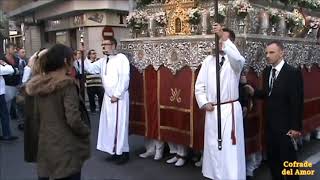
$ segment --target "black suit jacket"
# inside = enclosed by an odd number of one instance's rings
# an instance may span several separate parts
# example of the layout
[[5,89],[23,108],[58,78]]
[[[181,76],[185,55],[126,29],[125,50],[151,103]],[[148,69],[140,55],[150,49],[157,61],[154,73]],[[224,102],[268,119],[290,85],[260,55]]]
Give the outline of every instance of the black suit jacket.
[[299,69],[297,69],[285,63],[282,68],[278,75],[276,80],[275,80],[272,92],[270,96],[268,96],[269,92],[269,79],[271,67],[266,68],[263,73],[263,90],[255,90],[255,96],[259,98],[264,98],[266,101],[266,112],[265,112],[267,124],[267,132],[274,134],[285,135],[290,129],[295,130],[302,131],[303,107],[304,98],[303,85],[303,81],[302,74]]

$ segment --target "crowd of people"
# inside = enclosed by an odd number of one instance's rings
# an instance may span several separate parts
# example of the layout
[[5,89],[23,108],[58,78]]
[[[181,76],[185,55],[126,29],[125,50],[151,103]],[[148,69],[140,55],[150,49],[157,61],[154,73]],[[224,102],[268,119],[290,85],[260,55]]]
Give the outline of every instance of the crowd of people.
[[[19,129],[24,130],[25,138],[25,161],[37,163],[39,180],[58,179],[64,179],[77,180],[81,178],[81,168],[90,155],[90,122],[83,98],[80,94],[79,83],[82,77],[86,77],[86,90],[91,113],[100,113],[100,117],[97,144],[97,149],[111,155],[106,159],[117,164],[123,164],[129,161],[129,145],[128,141],[129,117],[129,96],[130,66],[128,58],[124,54],[117,52],[117,42],[115,38],[111,38],[102,42],[104,56],[97,59],[97,52],[93,49],[89,50],[82,65],[81,49],[74,51],[65,45],[57,44],[48,49],[40,49],[27,60],[25,50],[16,48],[14,44],[8,44],[4,55],[0,57],[0,111],[2,135],[0,141],[14,141],[19,138],[13,134],[10,125],[10,119],[20,119]],[[285,179],[281,174],[283,161],[297,161],[295,141],[301,136],[303,113],[303,79],[300,71],[286,63],[284,56],[284,48],[280,41],[272,41],[266,45],[266,58],[270,66],[266,68],[263,75],[264,81],[263,89],[254,89],[246,80],[246,75],[243,69],[245,59],[241,54],[234,43],[235,35],[233,31],[215,24],[212,29],[218,36],[220,40],[219,68],[221,81],[221,97],[222,151],[218,150],[217,123],[216,58],[212,56],[206,57],[203,62],[195,84],[195,95],[199,108],[206,112],[205,120],[204,145],[203,154],[195,166],[202,166],[202,172],[205,177],[212,179],[249,179],[263,158],[261,152],[245,156],[246,117],[252,107],[251,98],[258,98],[266,100],[267,140],[268,150],[267,157],[273,179]],[[186,164],[189,150],[187,146],[166,142],[169,147],[170,158],[165,162],[180,167]],[[155,161],[163,158],[165,142],[154,139],[146,139],[145,145],[146,151],[138,156],[142,158],[153,156]],[[291,176],[286,179],[298,179],[298,176]]]

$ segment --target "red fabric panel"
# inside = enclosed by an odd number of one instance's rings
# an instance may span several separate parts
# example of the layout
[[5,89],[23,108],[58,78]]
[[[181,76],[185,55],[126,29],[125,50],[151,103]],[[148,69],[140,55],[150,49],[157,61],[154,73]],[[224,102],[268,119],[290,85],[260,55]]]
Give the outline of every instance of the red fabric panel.
[[[245,131],[246,137],[245,136],[246,144],[246,153],[249,154],[259,151],[263,148],[265,148],[266,137],[265,130],[265,124],[266,124],[264,116],[264,105],[263,101],[254,99],[256,100],[253,100],[253,108],[249,113],[247,118],[247,122]],[[255,88],[262,89],[263,85],[263,81],[262,76],[257,76],[257,75],[252,69],[248,72],[247,79],[248,83],[254,87]]]
[[[190,109],[191,84],[192,70],[188,67],[186,67],[181,70],[174,75],[173,75],[169,69],[162,67],[159,69],[160,73],[160,101],[160,105],[173,106],[181,108]],[[181,90],[179,94],[181,98],[181,102],[179,103],[176,101],[170,101],[170,97],[172,96],[172,92],[171,90],[176,88],[177,90]]]
[[314,128],[320,127],[320,85],[319,81],[320,73],[320,68],[315,66],[311,67],[311,72],[307,72],[305,68],[303,71],[304,83],[304,94],[305,98],[304,109],[304,115],[303,128],[304,133],[309,133],[316,129]]
[[157,87],[157,71],[154,70],[152,66],[150,66],[145,69],[145,85],[146,93],[145,98],[146,96],[147,121],[148,129],[147,133],[147,137],[155,139],[158,139],[159,126],[158,121],[158,106]]
[[[145,123],[145,117],[144,106],[140,105],[131,105],[129,110],[130,112],[130,121],[136,122],[140,123],[144,125]],[[142,135],[144,135],[143,133]]]
[[320,99],[317,99],[312,101],[306,102],[304,104],[304,113],[303,128],[303,132],[306,133],[312,132],[315,128],[320,127]]
[[247,155],[257,152],[262,150],[260,135],[258,134],[257,136],[249,139],[246,139],[246,142],[245,151]]
[[[161,139],[164,138],[169,142],[174,142],[179,144],[190,145],[190,135],[188,135],[188,140],[186,143],[185,139],[176,139],[182,135],[177,131],[186,131],[190,133],[190,105],[192,94],[191,96],[192,73],[191,69],[188,66],[182,69],[174,75],[170,70],[162,66],[158,71],[160,71],[160,89],[160,106],[167,106],[161,108],[160,113],[160,126],[166,126],[174,129],[169,129],[163,130],[162,128],[160,133]],[[167,107],[175,108],[181,108],[185,110],[189,110],[189,112],[183,112],[179,110],[170,109]],[[184,133],[181,138],[186,136]]]
[[[193,137],[193,148],[200,151],[203,147],[204,133],[205,112],[200,110],[197,105],[195,98],[193,98],[193,107],[190,107],[191,95],[192,71],[187,67],[181,70],[174,76],[166,67],[162,67],[157,71],[160,71],[160,98],[157,94],[157,79],[158,73],[150,65],[145,71],[145,78],[143,81],[143,75],[134,68],[131,71],[132,76],[130,87],[130,97],[132,101],[139,102],[144,102],[142,97],[146,97],[147,121],[147,128],[145,129],[141,124],[131,123],[129,128],[134,130],[133,133],[144,135],[147,129],[147,137],[157,139],[159,134],[160,125],[170,127],[167,129],[160,129],[161,140],[173,142],[180,144],[189,145],[191,141],[190,137]],[[263,101],[258,100],[254,100],[254,108],[249,114],[248,118],[246,136],[246,154],[266,149],[265,140],[265,134],[264,105]],[[315,99],[305,103],[304,120],[304,132],[310,132],[320,125],[320,100]],[[304,71],[305,100],[309,100],[312,98],[316,98],[320,97],[320,84],[315,80],[320,77],[320,69],[314,66],[311,72]],[[131,120],[144,122],[145,115],[143,106],[134,105],[130,111]],[[158,97],[161,105],[193,110],[193,127],[190,127],[190,114],[192,113],[169,109],[161,109],[160,114],[161,119],[158,121]],[[258,77],[256,73],[251,70],[247,76],[248,82],[256,88],[262,88],[262,76]],[[170,96],[172,95],[171,88],[181,89],[179,96],[181,99],[181,103],[174,101],[170,101]],[[193,129],[193,134],[190,135],[185,133]],[[143,93],[143,84],[144,83],[146,92]],[[195,75],[194,82],[197,76]]]
[[304,105],[304,119],[308,119],[313,117],[314,115],[319,114],[320,114],[320,99],[318,99],[313,101],[307,102],[305,102]]
[[190,140],[190,136],[188,134],[180,133],[178,132],[165,129],[161,129],[160,132],[161,136],[161,140],[164,141],[170,142],[178,144],[182,144],[188,146],[189,146]]
[[[130,123],[130,134],[132,133],[134,134],[145,135],[145,117],[144,106],[140,104],[140,105],[134,104],[137,103],[144,103],[144,98],[143,94],[144,92],[143,85],[143,74],[138,71],[134,66],[131,66],[129,91],[130,95],[130,109],[129,118],[131,122],[134,121],[133,123]],[[139,124],[135,124],[134,122],[139,122]]]
[[131,66],[130,71],[130,83],[129,87],[130,95],[130,102],[137,102],[144,103],[144,98],[143,77],[143,73],[141,73],[133,66]]
[[[204,110],[200,110],[199,108],[196,100],[194,96],[193,103],[193,142],[193,148],[198,151],[202,150],[204,145],[204,136],[205,118],[205,112]],[[195,73],[195,77],[194,81],[196,81],[196,78],[200,69],[200,66],[197,71]]]
[[160,116],[161,117],[160,126],[166,126],[181,129],[179,130],[190,131],[190,113],[184,112],[180,112],[175,110],[167,109],[161,109],[160,112],[161,113]]
[[145,132],[145,127],[140,125],[141,124],[138,124],[130,123],[129,128],[129,134],[135,134],[144,136]]
[[305,99],[308,99],[316,97],[320,97],[320,78],[319,80],[320,74],[320,68],[313,66],[310,73],[305,70],[303,70],[304,84],[304,91]]

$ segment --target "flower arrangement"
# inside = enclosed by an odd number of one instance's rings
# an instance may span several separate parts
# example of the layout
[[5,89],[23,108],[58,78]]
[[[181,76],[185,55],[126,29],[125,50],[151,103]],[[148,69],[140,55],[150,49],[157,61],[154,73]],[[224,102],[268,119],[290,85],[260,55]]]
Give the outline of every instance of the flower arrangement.
[[195,9],[190,9],[188,15],[189,13],[189,23],[195,25],[199,24],[200,20],[200,15],[201,17],[200,12],[201,11],[197,8],[193,8]]
[[288,28],[292,28],[294,27],[301,28],[305,26],[305,19],[303,15],[299,12],[300,11],[296,9],[295,8],[293,12],[288,12],[286,15],[286,20]]
[[[218,14],[225,17],[226,15],[226,6],[222,4],[218,4]],[[215,9],[214,8],[210,8],[209,13],[210,13],[210,17],[213,17],[215,14]]]
[[272,8],[268,8],[267,11],[269,15],[269,20],[271,25],[275,25],[275,24],[279,23],[281,15],[282,17],[283,15],[283,13],[277,9]]
[[320,1],[318,0],[299,0],[298,4],[299,6],[311,9],[315,9],[320,8]]
[[154,19],[157,25],[163,27],[167,24],[167,20],[166,13],[162,11],[160,12],[159,12],[154,15]]
[[148,22],[147,15],[145,12],[141,11],[133,11],[133,12],[129,14],[126,18],[127,24],[128,27],[135,28],[141,28],[147,26]]
[[285,5],[289,5],[288,4],[293,6],[297,6],[311,9],[316,9],[320,8],[320,1],[318,0],[278,0],[281,2],[285,4]]
[[[226,6],[222,4],[218,4],[218,23],[223,23],[226,16]],[[215,9],[213,8],[211,8],[210,7],[209,12],[210,17],[214,18],[215,16]]]
[[233,4],[233,8],[235,9],[236,13],[239,17],[245,18],[249,13],[249,12],[253,10],[253,9],[250,3],[246,1],[242,0],[236,0]]

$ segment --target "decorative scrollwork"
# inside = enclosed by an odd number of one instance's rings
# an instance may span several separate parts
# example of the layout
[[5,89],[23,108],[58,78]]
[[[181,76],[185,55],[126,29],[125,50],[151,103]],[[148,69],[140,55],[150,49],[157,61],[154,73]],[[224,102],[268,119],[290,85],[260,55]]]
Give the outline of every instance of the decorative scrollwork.
[[181,103],[182,101],[181,96],[180,98],[181,89],[173,88],[175,89],[171,88],[171,93],[170,100],[171,102],[175,102],[176,100],[177,103]]
[[[133,65],[141,71],[151,64],[156,71],[162,65],[168,68],[174,74],[185,66],[189,66],[193,70],[198,68],[207,55],[212,54],[212,50],[214,47],[214,35],[206,35],[204,36],[188,36],[159,38],[145,38],[130,40],[126,40],[122,41],[122,47],[127,53],[131,54],[130,57],[131,64]],[[245,69],[252,68],[259,76],[267,65],[265,55],[265,51],[266,43],[277,38],[278,37],[272,37],[246,34],[245,36],[238,35],[239,37],[236,43],[237,47],[246,59]],[[302,65],[309,68],[314,64],[320,64],[320,45],[316,45],[316,42],[312,40],[302,40],[286,38],[283,41],[285,48],[285,60],[290,64],[296,67],[298,67]]]

